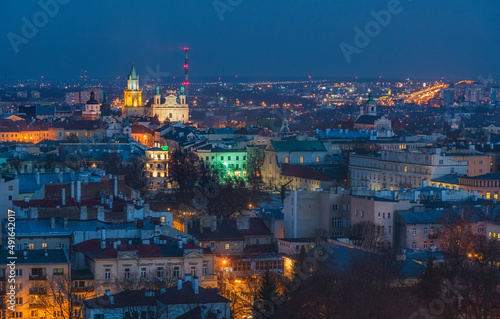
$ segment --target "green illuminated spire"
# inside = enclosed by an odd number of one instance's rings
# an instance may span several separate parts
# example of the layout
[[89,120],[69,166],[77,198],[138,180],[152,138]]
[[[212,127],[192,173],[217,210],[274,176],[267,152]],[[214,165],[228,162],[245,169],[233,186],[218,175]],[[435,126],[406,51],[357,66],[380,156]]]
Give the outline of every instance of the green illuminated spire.
[[137,74],[135,68],[134,64],[133,62],[128,78],[128,80],[138,80]]

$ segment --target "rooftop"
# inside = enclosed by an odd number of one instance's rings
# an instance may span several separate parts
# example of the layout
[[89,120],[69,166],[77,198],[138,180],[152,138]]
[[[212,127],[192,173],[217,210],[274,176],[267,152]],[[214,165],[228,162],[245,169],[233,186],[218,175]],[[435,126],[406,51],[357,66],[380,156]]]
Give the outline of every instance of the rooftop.
[[326,151],[324,144],[320,141],[271,141],[272,146],[276,152],[307,152]]
[[[10,261],[12,257],[17,257],[13,260],[15,260],[16,264],[32,265],[39,264],[43,265],[56,264],[69,264],[70,262],[67,254],[65,249],[48,249],[44,250],[15,250],[13,255],[10,254],[10,251],[4,250],[0,250],[0,264],[7,265]],[[26,253],[26,256],[23,254]]]

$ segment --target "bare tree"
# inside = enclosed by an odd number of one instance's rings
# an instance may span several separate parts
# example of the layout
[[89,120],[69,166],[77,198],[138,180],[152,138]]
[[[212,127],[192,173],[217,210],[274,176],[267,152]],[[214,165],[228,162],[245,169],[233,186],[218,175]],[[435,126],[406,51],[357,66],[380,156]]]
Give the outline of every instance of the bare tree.
[[383,236],[380,232],[376,225],[372,222],[366,221],[368,222],[359,222],[352,225],[351,226],[347,233],[348,237],[352,241],[354,245],[363,247],[371,249],[379,249],[383,241]]
[[79,319],[83,318],[82,307],[82,302],[95,296],[95,285],[93,281],[88,285],[84,287],[76,287],[69,277],[64,275],[58,276],[48,276],[44,282],[40,282],[30,288],[33,298],[33,303],[38,305],[44,312],[52,317],[57,317],[67,319]]

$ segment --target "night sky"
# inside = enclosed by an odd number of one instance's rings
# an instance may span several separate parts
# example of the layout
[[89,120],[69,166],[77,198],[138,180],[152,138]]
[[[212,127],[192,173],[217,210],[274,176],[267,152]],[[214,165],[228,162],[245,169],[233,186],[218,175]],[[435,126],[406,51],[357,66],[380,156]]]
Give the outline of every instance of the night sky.
[[[372,38],[367,46],[352,54],[348,64],[340,47],[341,42],[354,46],[355,27],[363,28],[375,18],[369,12],[386,9],[394,1],[364,0],[347,1],[329,0],[165,0],[161,1],[101,0],[65,0],[67,4],[59,5],[59,11],[45,23],[41,14],[37,34],[29,39],[23,36],[23,16],[30,21],[42,10],[37,1],[19,0],[3,0],[0,16],[1,35],[0,46],[0,77],[12,79],[44,76],[48,78],[78,78],[86,69],[89,77],[109,77],[126,76],[134,59],[139,74],[143,76],[148,66],[175,75],[183,74],[183,46],[190,46],[190,75],[195,76],[220,76],[223,71],[226,76],[285,76],[342,77],[425,78],[475,79],[500,75],[500,22],[500,3],[496,1],[430,0],[401,0],[397,14],[391,14],[391,21]],[[17,44],[17,54],[11,41],[14,35],[26,43]]]

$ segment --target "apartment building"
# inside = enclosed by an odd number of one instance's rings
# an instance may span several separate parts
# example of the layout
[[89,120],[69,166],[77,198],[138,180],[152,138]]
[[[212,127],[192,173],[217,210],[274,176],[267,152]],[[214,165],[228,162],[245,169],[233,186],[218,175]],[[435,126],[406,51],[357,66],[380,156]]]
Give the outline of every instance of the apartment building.
[[440,149],[433,149],[426,153],[418,151],[383,151],[379,154],[372,155],[356,154],[351,154],[349,161],[350,187],[357,187],[368,188],[374,190],[388,189],[395,190],[402,188],[416,188],[423,185],[423,180],[432,180],[435,178],[449,174],[466,175],[468,166],[467,161],[455,161],[453,157],[446,156],[440,153]]
[[[64,249],[47,249],[43,250],[30,250],[16,251],[14,256],[10,255],[8,250],[0,250],[0,288],[3,307],[0,308],[1,318],[7,318],[11,316],[14,318],[30,318],[45,317],[45,314],[58,314],[62,317],[63,314],[58,309],[58,303],[52,299],[57,296],[46,286],[56,280],[66,284],[70,283],[71,277],[71,267],[69,257]],[[15,311],[12,312],[6,308],[11,303],[7,303],[8,293],[12,283],[15,287]],[[15,261],[14,278],[10,277],[12,273],[10,266],[11,257],[16,257]],[[7,279],[15,279],[15,283],[8,282]]]

